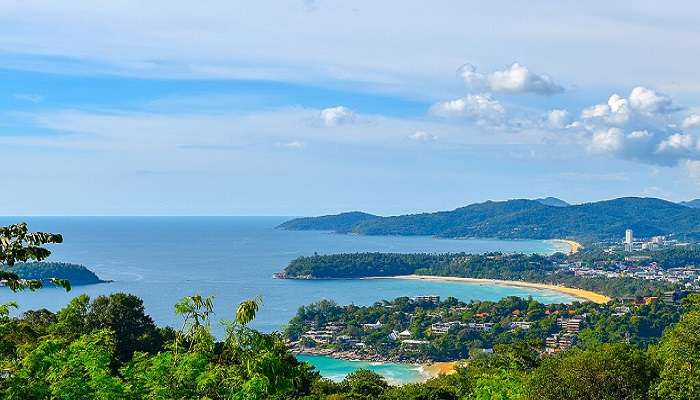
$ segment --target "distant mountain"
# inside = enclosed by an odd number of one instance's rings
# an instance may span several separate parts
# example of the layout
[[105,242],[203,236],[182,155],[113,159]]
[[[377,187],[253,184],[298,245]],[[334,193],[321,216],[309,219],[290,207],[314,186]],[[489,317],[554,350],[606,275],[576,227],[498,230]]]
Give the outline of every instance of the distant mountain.
[[633,229],[636,237],[647,237],[672,233],[700,235],[700,210],[655,198],[639,198],[630,197],[604,201],[560,207],[543,204],[535,200],[513,200],[497,202],[490,201],[470,205],[450,211],[386,217],[382,217],[356,212],[323,217],[294,219],[283,224],[279,228],[294,230],[332,230],[337,232],[370,235],[426,235],[452,238],[471,237],[513,239],[536,239],[573,238],[585,241],[604,239],[622,238],[627,227]]
[[341,233],[349,233],[359,224],[382,218],[378,216],[361,212],[347,212],[341,214],[316,217],[297,218],[281,224],[278,228],[290,230],[322,230],[335,231]]
[[678,203],[687,207],[694,208],[700,208],[700,199],[696,199],[682,202]]
[[562,200],[554,197],[545,197],[547,198],[542,198],[536,199],[534,200],[542,204],[555,207],[567,207],[571,205],[567,202]]

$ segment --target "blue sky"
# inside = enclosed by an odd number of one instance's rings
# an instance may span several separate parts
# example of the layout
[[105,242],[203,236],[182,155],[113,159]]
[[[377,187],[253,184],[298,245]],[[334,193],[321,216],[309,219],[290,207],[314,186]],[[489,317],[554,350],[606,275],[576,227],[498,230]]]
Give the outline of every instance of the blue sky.
[[96,9],[89,0],[61,4],[39,0],[0,3],[0,156],[6,165],[0,215],[312,215],[356,209],[385,214],[451,209],[477,201],[556,196],[573,203],[631,195],[661,197],[676,201],[700,197],[700,27],[693,18],[700,10],[695,2],[544,2],[421,2],[317,1],[261,2],[211,1],[206,6],[172,2],[119,0]]

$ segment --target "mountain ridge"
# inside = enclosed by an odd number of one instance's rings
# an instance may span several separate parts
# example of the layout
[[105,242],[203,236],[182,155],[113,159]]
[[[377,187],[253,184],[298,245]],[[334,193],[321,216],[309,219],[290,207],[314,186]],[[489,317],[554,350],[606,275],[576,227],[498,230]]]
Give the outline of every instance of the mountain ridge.
[[568,238],[586,241],[621,238],[627,228],[633,229],[637,237],[673,234],[700,235],[700,210],[683,205],[656,198],[625,197],[614,199],[559,207],[543,204],[537,200],[520,199],[475,203],[449,211],[383,217],[359,212],[295,219],[282,223],[278,228],[290,230],[329,230],[341,233],[351,233],[367,235],[396,235],[405,236],[424,235],[451,238],[463,238],[470,237],[508,239],[545,239]]

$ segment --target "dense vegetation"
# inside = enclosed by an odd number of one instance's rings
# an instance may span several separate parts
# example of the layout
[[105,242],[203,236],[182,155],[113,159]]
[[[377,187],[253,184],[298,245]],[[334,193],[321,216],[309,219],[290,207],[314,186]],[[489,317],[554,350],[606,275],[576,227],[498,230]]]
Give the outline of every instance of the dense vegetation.
[[674,285],[662,282],[627,278],[596,278],[580,277],[560,271],[557,267],[558,263],[564,261],[567,257],[560,253],[552,256],[492,253],[480,255],[460,253],[446,254],[354,253],[329,255],[317,255],[298,258],[290,262],[284,272],[288,278],[351,278],[377,276],[389,276],[417,274],[509,280],[517,280],[541,283],[556,284],[599,292],[611,297],[634,295],[645,296],[672,289]]
[[632,228],[638,237],[649,237],[657,235],[679,234],[700,235],[700,210],[655,198],[620,198],[613,200],[561,207],[547,205],[535,200],[515,200],[474,204],[451,211],[389,217],[380,217],[358,213],[350,213],[314,218],[302,218],[289,221],[279,226],[284,229],[301,230],[332,230],[338,232],[371,235],[431,235],[443,237],[479,237],[517,239],[536,239],[573,238],[584,241],[618,239],[624,236],[625,229]]
[[[526,343],[543,351],[546,337],[563,331],[557,324],[557,317],[582,316],[583,322],[578,333],[579,341],[586,345],[625,341],[644,347],[657,341],[666,327],[678,321],[680,314],[680,306],[657,301],[646,305],[625,306],[618,302],[601,305],[590,303],[557,304],[545,305],[534,300],[515,297],[506,297],[497,302],[477,301],[466,303],[450,298],[438,304],[416,302],[406,297],[362,307],[353,305],[339,306],[332,302],[325,301],[301,307],[285,329],[285,335],[292,341],[302,340],[305,347],[330,349],[337,352],[347,352],[352,358],[380,359],[396,361],[410,361],[426,360],[447,361],[468,358],[474,349],[489,349],[500,344]],[[333,333],[335,337],[355,339],[367,345],[361,352],[355,351],[354,342],[346,340],[320,344],[304,336],[304,332],[323,330],[329,325],[343,328]],[[428,342],[417,347],[405,347],[391,332],[410,331],[410,339]],[[446,333],[433,332],[433,324],[449,323],[460,323]],[[487,329],[473,329],[468,323],[493,324]],[[521,321],[529,322],[527,329],[510,324]],[[381,325],[367,329],[364,324],[377,324]]]
[[40,262],[36,263],[18,263],[13,266],[5,269],[16,274],[23,279],[39,280],[47,283],[52,277],[67,280],[74,286],[93,284],[105,282],[94,273],[82,265],[57,262]]
[[[391,387],[380,376],[360,369],[338,383],[322,379],[309,365],[298,362],[289,352],[280,335],[259,333],[246,327],[258,308],[251,302],[244,303],[229,323],[226,336],[220,342],[210,334],[211,300],[197,296],[185,298],[175,308],[184,317],[181,329],[158,328],[144,312],[142,301],[126,293],[90,299],[85,296],[78,297],[58,313],[42,310],[28,312],[19,317],[10,317],[5,306],[0,314],[0,397],[7,399],[193,399],[359,399],[456,399],[566,400],[571,399],[695,399],[700,395],[700,347],[698,299],[691,299],[679,323],[667,328],[659,344],[646,350],[634,344],[588,340],[573,349],[555,356],[544,357],[526,341],[494,345],[494,354],[472,354],[454,374],[433,379],[425,383]],[[602,322],[589,329],[605,331],[611,329]],[[626,326],[635,327],[635,319],[630,317]]]
[[[246,327],[258,312],[259,302],[251,300],[240,303],[231,321],[224,321],[226,335],[220,341],[211,335],[212,299],[197,295],[184,298],[175,305],[175,312],[184,319],[180,329],[157,327],[145,312],[142,301],[132,295],[120,293],[91,299],[84,295],[77,297],[56,314],[45,309],[26,312],[18,317],[10,316],[15,303],[0,304],[0,396],[5,399],[125,400],[138,399],[207,399],[400,400],[510,399],[515,400],[624,399],[675,400],[700,398],[700,296],[686,298],[680,322],[666,328],[658,345],[643,349],[668,323],[678,318],[678,312],[652,303],[626,319],[594,309],[603,316],[592,323],[579,346],[556,356],[545,357],[526,340],[513,341],[495,336],[493,355],[464,353],[470,358],[451,375],[438,377],[425,383],[391,387],[379,376],[368,371],[358,370],[337,383],[321,378],[310,365],[299,362],[289,351],[280,334],[264,334]],[[41,261],[50,254],[41,244],[61,242],[60,234],[28,233],[25,223],[0,229],[0,261],[12,266],[17,261]],[[533,319],[542,312],[541,306],[529,300],[510,298],[497,303],[472,303],[465,312],[475,312],[483,305],[502,318],[510,308]],[[16,274],[3,271],[2,276],[12,290],[41,288],[41,281],[22,281]],[[320,311],[303,309],[304,316],[320,320],[343,313],[336,305],[330,304]],[[409,320],[417,335],[431,333],[422,329],[421,317]],[[365,308],[380,318],[384,315],[403,315]],[[443,305],[454,308],[461,305],[452,298]],[[619,340],[624,330],[626,343],[600,343]],[[351,314],[359,320],[365,313],[358,311]],[[407,299],[400,299],[396,305],[403,308]],[[577,307],[598,307],[591,305],[573,305]]]

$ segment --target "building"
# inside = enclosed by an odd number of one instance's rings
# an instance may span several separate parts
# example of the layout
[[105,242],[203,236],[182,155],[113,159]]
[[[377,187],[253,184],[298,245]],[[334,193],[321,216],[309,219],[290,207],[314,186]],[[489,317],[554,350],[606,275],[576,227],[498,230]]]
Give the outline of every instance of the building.
[[383,326],[382,325],[380,321],[375,322],[377,323],[368,323],[362,324],[363,328],[368,329],[379,329]]
[[412,336],[411,332],[407,330],[401,331],[398,335],[399,340],[406,340],[411,338]]
[[557,325],[566,331],[572,333],[576,333],[580,331],[582,323],[584,322],[583,318],[578,317],[570,318],[561,318],[561,317],[557,319]]
[[625,232],[625,240],[624,242],[626,251],[632,251],[633,247],[633,239],[634,241],[633,233],[632,229],[627,229]]
[[486,332],[491,330],[495,324],[493,323],[468,323],[467,326],[472,330],[478,331],[482,331]]
[[570,349],[576,342],[577,336],[572,334],[569,333],[565,334],[558,334],[552,335],[546,338],[545,343],[545,350],[547,354],[553,354]]
[[531,328],[532,322],[526,321],[514,321],[510,323],[509,328],[512,330],[518,328],[522,330],[527,330]]
[[458,321],[450,321],[452,322],[440,323],[433,323],[431,326],[431,330],[433,334],[439,335],[446,334],[450,331],[463,326],[466,325]]
[[438,305],[440,302],[440,296],[436,295],[421,295],[419,296],[415,296],[412,300],[416,303],[429,304]]

